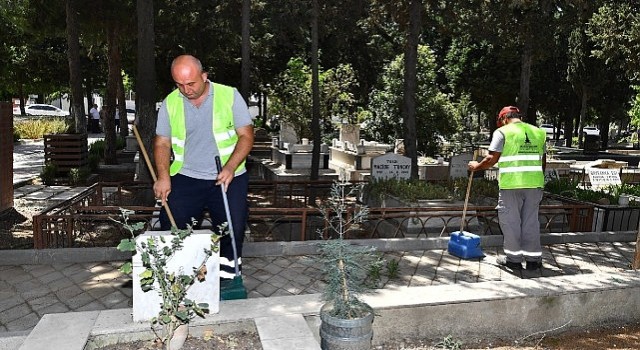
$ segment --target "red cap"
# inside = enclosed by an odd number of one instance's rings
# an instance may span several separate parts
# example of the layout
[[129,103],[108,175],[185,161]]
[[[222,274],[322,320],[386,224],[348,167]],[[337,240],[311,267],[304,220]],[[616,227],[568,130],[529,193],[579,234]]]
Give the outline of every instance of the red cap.
[[[498,118],[505,116],[509,118],[519,117],[520,112],[518,108],[514,106],[507,106],[503,108],[502,109],[498,114]],[[516,114],[514,115],[508,115],[510,114]]]

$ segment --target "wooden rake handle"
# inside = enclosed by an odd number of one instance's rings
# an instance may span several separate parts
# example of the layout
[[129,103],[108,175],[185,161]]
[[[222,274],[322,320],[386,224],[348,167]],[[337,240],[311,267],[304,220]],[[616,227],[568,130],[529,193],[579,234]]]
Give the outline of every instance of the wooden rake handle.
[[[156,182],[157,178],[155,171],[152,165],[145,147],[138,132],[136,125],[134,123],[133,127],[133,131],[148,168],[151,174],[153,181]],[[168,203],[164,200],[163,205],[166,211],[168,217],[172,226],[177,228],[176,224]]]

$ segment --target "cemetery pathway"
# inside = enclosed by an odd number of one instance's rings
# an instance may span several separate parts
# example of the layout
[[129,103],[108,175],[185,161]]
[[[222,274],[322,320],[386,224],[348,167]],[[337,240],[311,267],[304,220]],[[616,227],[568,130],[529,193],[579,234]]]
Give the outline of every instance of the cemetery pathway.
[[38,176],[40,173],[44,164],[44,144],[43,140],[23,141],[14,144],[13,161],[14,166],[13,177],[13,181],[14,187],[18,186],[21,184],[29,182]]
[[[31,330],[44,314],[132,307],[131,278],[119,272],[120,262],[97,262],[93,263],[64,263],[45,265],[33,265],[22,263],[0,265],[0,337],[12,334],[23,334]],[[399,263],[397,276],[390,278],[386,269],[381,272],[380,286],[386,288],[481,282],[578,274],[604,273],[629,269],[636,243],[600,242],[596,243],[579,243],[545,246],[543,254],[544,269],[536,271],[511,272],[498,267],[494,259],[499,250],[485,251],[487,257],[481,261],[467,261],[453,257],[443,250],[385,252],[386,261],[395,260]],[[312,256],[270,256],[266,257],[245,257],[243,267],[244,282],[250,298],[258,298],[317,293],[322,290],[321,272],[317,267]]]
[[[41,138],[34,140],[21,140],[20,142],[14,143],[13,162],[14,166],[13,179],[13,183],[14,187],[18,187],[26,183],[30,182],[38,177],[44,164],[44,142]],[[104,134],[90,134],[88,138],[88,142],[89,146],[93,141],[104,139]]]

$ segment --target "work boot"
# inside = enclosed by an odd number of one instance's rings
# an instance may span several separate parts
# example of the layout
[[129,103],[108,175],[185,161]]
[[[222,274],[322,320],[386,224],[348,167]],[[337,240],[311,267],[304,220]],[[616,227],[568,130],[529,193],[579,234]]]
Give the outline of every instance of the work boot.
[[538,261],[526,261],[526,270],[536,270],[541,268],[542,267],[542,263]]
[[522,270],[522,264],[519,262],[515,262],[509,261],[508,262],[507,257],[498,257],[496,260],[497,264],[501,266],[504,266],[512,270]]

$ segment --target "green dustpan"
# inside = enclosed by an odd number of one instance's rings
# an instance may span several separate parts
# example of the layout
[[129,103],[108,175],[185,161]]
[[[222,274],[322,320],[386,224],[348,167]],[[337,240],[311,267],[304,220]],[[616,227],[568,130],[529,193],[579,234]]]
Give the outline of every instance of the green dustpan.
[[241,276],[236,276],[232,279],[228,280],[224,280],[220,282],[220,299],[224,300],[247,299],[247,293],[246,289],[243,284],[243,280]]
[[[233,227],[225,187],[223,183],[221,190],[227,219],[228,227],[231,237],[231,241],[234,255],[235,271],[235,275],[233,279],[229,280],[222,280],[220,283],[220,299],[222,300],[247,299],[247,291],[243,284],[243,280],[240,274],[238,264],[238,257]],[[220,172],[222,168],[220,159],[217,155],[215,159],[218,172]]]

